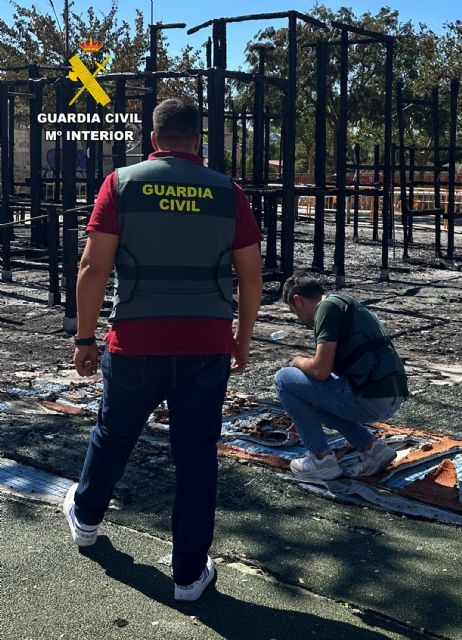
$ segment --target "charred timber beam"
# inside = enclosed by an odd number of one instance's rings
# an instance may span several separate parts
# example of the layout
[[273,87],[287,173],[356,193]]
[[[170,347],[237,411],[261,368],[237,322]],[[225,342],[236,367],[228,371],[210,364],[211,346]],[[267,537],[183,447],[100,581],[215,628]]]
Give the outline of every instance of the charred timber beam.
[[368,37],[384,42],[389,43],[394,43],[394,37],[381,33],[368,30],[348,24],[337,21],[331,21],[332,27],[340,29],[343,31],[351,32]]
[[[284,12],[277,12],[269,13],[251,14],[242,16],[228,17],[221,18],[224,22],[228,23],[249,21],[258,20],[266,20],[288,18],[292,15],[297,19],[297,18],[314,26],[327,29],[327,25],[320,21],[305,14],[295,11],[288,11]],[[214,20],[209,20],[191,28],[186,32],[189,36],[199,31],[212,25]]]

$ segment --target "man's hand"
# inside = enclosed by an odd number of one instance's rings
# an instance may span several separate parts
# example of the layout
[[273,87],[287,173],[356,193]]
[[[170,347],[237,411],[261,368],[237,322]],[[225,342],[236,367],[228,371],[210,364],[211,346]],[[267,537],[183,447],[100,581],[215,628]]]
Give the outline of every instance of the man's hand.
[[315,379],[322,381],[326,381],[333,370],[334,360],[337,346],[337,342],[325,342],[317,345],[314,357],[307,357],[299,355],[293,358],[291,365],[298,368],[304,373]]
[[303,371],[304,371],[304,367],[305,365],[305,368],[308,363],[306,362],[311,359],[303,356],[296,355],[293,359],[290,366],[296,367]]
[[80,376],[90,376],[95,374],[98,368],[99,356],[97,344],[86,346],[76,346],[74,354],[74,362],[76,370]]
[[249,342],[244,342],[236,341],[236,350],[232,353],[231,368],[231,374],[240,373],[244,371],[248,362],[249,358]]

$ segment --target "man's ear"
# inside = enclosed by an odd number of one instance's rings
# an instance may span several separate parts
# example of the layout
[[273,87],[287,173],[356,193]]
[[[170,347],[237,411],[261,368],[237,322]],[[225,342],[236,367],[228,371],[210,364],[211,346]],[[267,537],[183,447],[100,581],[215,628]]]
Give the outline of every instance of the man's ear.
[[197,133],[195,137],[194,152],[197,154],[199,150],[202,136],[201,135],[200,133]]

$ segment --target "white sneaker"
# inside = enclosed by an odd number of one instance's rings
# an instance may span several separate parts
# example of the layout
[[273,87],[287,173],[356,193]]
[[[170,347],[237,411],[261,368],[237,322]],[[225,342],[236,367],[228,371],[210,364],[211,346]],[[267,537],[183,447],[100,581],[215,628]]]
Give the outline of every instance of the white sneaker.
[[320,459],[313,454],[308,454],[306,457],[292,460],[290,464],[290,469],[298,479],[308,481],[312,479],[330,480],[337,478],[342,475],[342,470],[333,451]]
[[74,497],[78,484],[79,483],[74,483],[69,489],[66,495],[63,506],[63,510],[69,525],[74,542],[79,546],[90,546],[96,543],[98,526],[92,525],[86,525],[77,521],[75,514],[75,506]]
[[195,601],[200,598],[208,585],[212,582],[216,575],[216,570],[212,559],[208,556],[207,563],[200,577],[190,585],[179,585],[175,583],[174,600],[190,601]]
[[369,476],[373,475],[385,469],[397,456],[397,453],[381,439],[375,439],[370,449],[361,453],[362,467],[358,475]]

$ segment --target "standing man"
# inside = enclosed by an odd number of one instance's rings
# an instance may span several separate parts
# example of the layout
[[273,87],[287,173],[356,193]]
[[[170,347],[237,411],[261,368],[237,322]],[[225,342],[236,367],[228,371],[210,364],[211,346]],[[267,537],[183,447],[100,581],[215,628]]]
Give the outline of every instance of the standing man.
[[[98,351],[95,341],[95,330],[109,275],[115,265],[115,291],[102,366],[104,390],[79,483],[72,486],[65,499],[64,510],[75,542],[81,546],[93,545],[116,483],[122,476],[130,454],[151,412],[165,399],[169,407],[171,448],[176,471],[176,491],[172,517],[174,598],[178,600],[197,600],[217,573],[208,552],[213,538],[217,477],[217,443],[221,430],[222,410],[229,374],[243,371],[248,362],[250,342],[261,299],[262,284],[259,242],[263,239],[243,191],[223,175],[204,167],[197,155],[200,143],[200,119],[198,109],[176,98],[160,103],[154,111],[152,141],[155,150],[145,162],[115,170],[104,181],[87,227],[89,238],[80,263],[77,287],[78,325],[74,362],[80,376],[95,374],[98,364]],[[232,263],[237,274],[239,307],[236,331],[232,332]]]
[[382,325],[372,313],[349,295],[327,294],[316,281],[294,275],[285,282],[282,299],[303,324],[314,331],[316,349],[314,357],[296,356],[289,367],[279,370],[275,377],[275,388],[282,404],[293,420],[307,450],[305,458],[293,460],[290,466],[293,473],[302,480],[319,479],[327,480],[339,477],[342,471],[334,452],[328,446],[322,424],[338,430],[361,454],[362,462],[361,475],[372,475],[384,469],[397,455],[384,441],[374,437],[361,422],[385,420],[395,414],[408,394],[407,379],[403,365]]

